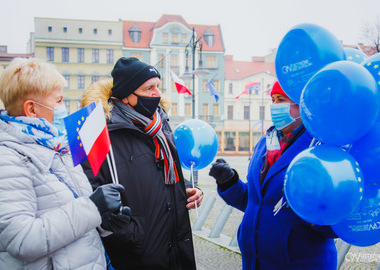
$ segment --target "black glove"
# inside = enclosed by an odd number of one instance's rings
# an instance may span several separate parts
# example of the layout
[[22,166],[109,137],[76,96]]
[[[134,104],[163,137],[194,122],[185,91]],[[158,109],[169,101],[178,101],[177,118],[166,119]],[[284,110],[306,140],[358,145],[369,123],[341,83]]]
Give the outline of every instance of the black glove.
[[224,159],[217,159],[213,164],[212,162],[212,167],[210,168],[209,175],[215,178],[218,186],[222,191],[226,190],[238,181],[239,177],[236,171],[229,166]]
[[116,214],[108,212],[108,213],[103,214],[101,227],[106,230],[109,231],[114,232],[118,232],[122,230],[124,226],[128,225],[131,221],[131,216],[130,218],[131,213],[131,209],[127,206],[123,206],[120,212]]
[[124,191],[124,187],[122,185],[118,184],[107,184],[105,185],[99,186],[89,197],[95,204],[97,207],[101,215],[102,215],[107,212],[117,213],[120,209],[121,205],[121,199],[120,192]]

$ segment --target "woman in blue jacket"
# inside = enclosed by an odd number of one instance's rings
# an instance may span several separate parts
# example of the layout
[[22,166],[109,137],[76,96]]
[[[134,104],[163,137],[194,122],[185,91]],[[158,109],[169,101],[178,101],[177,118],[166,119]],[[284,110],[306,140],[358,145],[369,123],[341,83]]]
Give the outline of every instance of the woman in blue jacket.
[[337,263],[337,255],[333,238],[337,237],[330,226],[316,226],[303,220],[295,214],[286,202],[283,191],[284,178],[288,166],[294,157],[299,153],[310,146],[312,138],[305,129],[300,118],[299,106],[290,99],[281,88],[276,81],[270,94],[272,98],[271,113],[273,125],[257,144],[249,165],[246,183],[240,180],[237,172],[233,169],[222,159],[218,159],[212,166],[209,174],[216,179],[219,195],[224,199],[226,203],[244,212],[244,216],[238,231],[238,240],[243,262],[243,269],[336,269]]

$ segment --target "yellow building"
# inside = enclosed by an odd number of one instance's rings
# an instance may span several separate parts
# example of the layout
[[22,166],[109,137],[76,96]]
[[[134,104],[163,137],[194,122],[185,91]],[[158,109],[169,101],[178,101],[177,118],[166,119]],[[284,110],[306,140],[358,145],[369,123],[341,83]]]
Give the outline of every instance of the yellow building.
[[69,113],[75,112],[78,108],[84,91],[87,88],[93,83],[111,76],[111,71],[116,61],[122,56],[123,40],[122,21],[103,21],[81,20],[50,18],[34,18],[35,31],[30,42],[33,46],[32,50],[35,52],[35,57],[42,59],[54,64],[65,78],[67,82],[67,86],[64,90],[64,99]]

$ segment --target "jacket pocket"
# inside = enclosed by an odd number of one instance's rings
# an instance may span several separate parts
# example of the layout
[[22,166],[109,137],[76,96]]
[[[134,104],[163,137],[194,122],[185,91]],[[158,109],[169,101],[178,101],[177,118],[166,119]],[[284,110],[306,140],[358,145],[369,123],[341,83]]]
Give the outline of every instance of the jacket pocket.
[[284,235],[283,236],[281,250],[282,248],[282,254],[283,260],[285,264],[289,264],[291,261],[291,259],[289,253],[289,243],[291,235],[293,230],[292,227],[287,226],[285,229]]

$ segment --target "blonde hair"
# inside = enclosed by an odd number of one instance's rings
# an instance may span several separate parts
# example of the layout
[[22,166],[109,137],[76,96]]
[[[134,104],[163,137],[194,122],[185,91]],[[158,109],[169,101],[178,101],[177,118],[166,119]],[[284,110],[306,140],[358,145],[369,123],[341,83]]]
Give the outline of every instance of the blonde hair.
[[[112,103],[109,100],[112,94],[113,81],[112,77],[107,79],[104,79],[94,83],[87,88],[83,95],[80,106],[83,108],[93,102],[98,103],[99,99],[101,99],[106,119],[109,120],[111,119],[111,111],[113,107]],[[164,95],[161,95],[160,106],[167,112],[170,110],[171,103],[168,97]]]
[[35,97],[43,97],[48,95],[52,91],[66,86],[66,81],[62,75],[57,70],[54,65],[45,62],[36,58],[24,59],[26,58],[14,58],[0,76],[0,98],[4,104],[10,115],[21,115],[23,111],[22,105],[27,99]]

